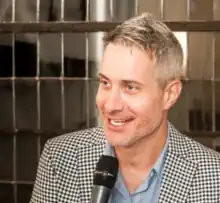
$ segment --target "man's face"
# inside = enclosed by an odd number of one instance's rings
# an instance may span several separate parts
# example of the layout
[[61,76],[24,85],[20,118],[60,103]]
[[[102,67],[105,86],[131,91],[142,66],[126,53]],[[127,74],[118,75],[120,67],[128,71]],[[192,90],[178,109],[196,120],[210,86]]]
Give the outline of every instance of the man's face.
[[131,146],[142,138],[147,136],[153,132],[162,122],[164,114],[164,91],[159,87],[154,75],[155,61],[153,61],[148,57],[147,53],[134,47],[128,47],[121,45],[117,45],[109,44],[106,48],[104,54],[99,73],[100,73],[100,83],[96,99],[97,106],[103,120],[105,135],[109,143],[116,147],[124,147]]

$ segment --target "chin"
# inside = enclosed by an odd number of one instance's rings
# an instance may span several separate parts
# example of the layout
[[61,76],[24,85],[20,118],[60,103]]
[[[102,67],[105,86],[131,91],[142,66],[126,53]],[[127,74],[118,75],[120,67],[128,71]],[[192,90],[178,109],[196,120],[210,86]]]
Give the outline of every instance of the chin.
[[133,138],[126,135],[126,137],[124,136],[120,136],[119,134],[117,135],[108,134],[107,136],[106,134],[106,138],[109,144],[113,147],[122,147],[124,148],[132,146],[135,142],[135,139],[131,139]]

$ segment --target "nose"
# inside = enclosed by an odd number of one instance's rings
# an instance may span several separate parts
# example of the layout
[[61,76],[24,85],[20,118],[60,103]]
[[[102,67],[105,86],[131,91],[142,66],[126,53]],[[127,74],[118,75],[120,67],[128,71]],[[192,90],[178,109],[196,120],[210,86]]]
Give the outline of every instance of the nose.
[[118,111],[122,111],[123,107],[123,105],[120,94],[120,91],[116,90],[111,90],[113,91],[109,92],[108,99],[107,97],[105,105],[104,108],[105,106],[105,111],[109,113],[115,112]]

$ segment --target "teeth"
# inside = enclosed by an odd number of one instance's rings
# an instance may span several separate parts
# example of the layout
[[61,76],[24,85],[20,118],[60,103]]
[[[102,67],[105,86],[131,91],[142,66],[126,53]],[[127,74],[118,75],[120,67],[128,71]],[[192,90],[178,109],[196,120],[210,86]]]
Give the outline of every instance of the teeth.
[[117,126],[121,126],[121,125],[125,124],[126,121],[124,120],[110,120],[110,123],[113,125]]

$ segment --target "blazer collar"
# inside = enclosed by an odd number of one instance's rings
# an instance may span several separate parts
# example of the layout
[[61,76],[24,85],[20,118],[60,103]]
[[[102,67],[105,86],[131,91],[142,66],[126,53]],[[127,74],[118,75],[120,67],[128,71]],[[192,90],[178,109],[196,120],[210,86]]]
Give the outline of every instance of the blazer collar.
[[90,137],[86,146],[83,146],[79,147],[77,151],[78,155],[78,176],[79,182],[78,189],[80,198],[78,202],[81,203],[90,203],[91,196],[93,183],[93,176],[96,166],[97,163],[100,157],[103,153],[104,148],[105,144],[104,132],[102,128],[94,128],[91,133]]
[[187,196],[189,192],[191,184],[197,168],[198,164],[197,162],[191,160],[188,155],[192,148],[187,138],[174,128],[172,124],[168,123],[169,129],[169,138],[168,149],[165,162],[161,186],[159,199],[159,203],[170,202],[186,202]]

